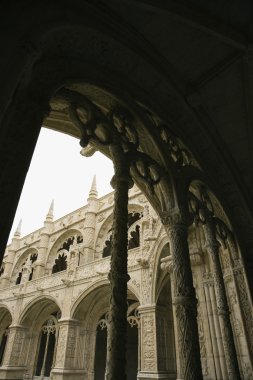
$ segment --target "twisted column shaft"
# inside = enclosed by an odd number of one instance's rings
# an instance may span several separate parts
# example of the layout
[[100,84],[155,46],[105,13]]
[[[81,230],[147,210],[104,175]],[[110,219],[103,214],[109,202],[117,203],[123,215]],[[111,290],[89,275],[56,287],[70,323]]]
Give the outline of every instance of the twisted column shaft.
[[240,375],[236,351],[231,323],[229,314],[229,310],[226,293],[225,286],[223,279],[221,264],[219,258],[219,243],[216,238],[214,226],[212,220],[208,220],[203,226],[204,231],[206,240],[206,247],[212,262],[213,268],[213,274],[215,291],[217,307],[221,329],[225,356],[227,368],[229,379],[233,380],[240,379]]
[[127,270],[127,248],[128,242],[127,235],[128,213],[128,194],[129,178],[115,175],[112,181],[115,190],[114,197],[114,216],[112,242],[111,267],[109,277],[111,288],[110,309],[109,318],[107,349],[106,372],[106,380],[126,380],[126,342],[127,320],[127,284],[129,277]]
[[197,318],[197,301],[195,295],[195,290],[193,286],[193,282],[187,238],[187,225],[181,222],[175,222],[166,226],[170,241],[170,247],[173,263],[173,277],[174,287],[173,302],[175,307],[178,342],[178,351],[180,366],[180,373],[179,377],[185,380],[200,380],[203,378],[202,374],[198,333]]

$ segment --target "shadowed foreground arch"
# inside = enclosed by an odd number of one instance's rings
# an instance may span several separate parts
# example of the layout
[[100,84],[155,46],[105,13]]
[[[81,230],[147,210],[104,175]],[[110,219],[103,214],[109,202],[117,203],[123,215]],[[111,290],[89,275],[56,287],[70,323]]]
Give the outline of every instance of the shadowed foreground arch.
[[[173,300],[176,308],[180,348],[181,376],[188,379],[201,378],[200,357],[197,326],[197,306],[190,262],[187,234],[189,225],[187,185],[191,178],[201,178],[215,193],[222,202],[237,235],[249,281],[252,290],[252,182],[252,151],[251,114],[252,90],[250,50],[246,43],[252,39],[251,10],[250,3],[240,4],[239,0],[220,8],[218,1],[197,6],[194,1],[176,3],[170,0],[165,8],[158,4],[148,4],[144,1],[135,4],[126,2],[119,8],[111,1],[96,4],[74,0],[70,10],[67,4],[56,9],[54,2],[44,6],[43,1],[15,3],[15,13],[11,5],[5,5],[2,14],[2,26],[8,34],[1,37],[8,47],[3,57],[1,72],[3,78],[1,102],[0,157],[2,178],[0,184],[2,194],[0,207],[1,221],[0,230],[4,237],[0,239],[0,251],[3,256],[8,233],[24,179],[43,120],[47,116],[46,125],[81,138],[82,144],[90,154],[95,147],[112,158],[115,166],[115,228],[123,230],[125,219],[116,218],[118,213],[124,213],[122,206],[127,204],[127,187],[133,179],[146,195],[163,222],[169,237],[175,281]],[[116,292],[112,291],[112,312],[119,305],[116,314],[126,317],[126,307],[113,297],[120,289],[126,299],[127,268],[126,263],[126,246],[120,259],[125,260],[120,276],[112,256],[111,284],[116,286]],[[16,26],[15,30],[8,28],[13,22]],[[125,202],[118,202],[118,193]],[[120,255],[119,247],[114,250]],[[118,243],[115,236],[114,247]],[[234,358],[226,358],[234,363]]]

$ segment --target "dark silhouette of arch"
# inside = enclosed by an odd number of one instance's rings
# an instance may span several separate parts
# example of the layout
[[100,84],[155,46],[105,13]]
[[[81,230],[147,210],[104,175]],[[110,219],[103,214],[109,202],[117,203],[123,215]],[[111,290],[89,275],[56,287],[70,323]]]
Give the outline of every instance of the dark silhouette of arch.
[[[137,225],[134,231],[131,232],[131,237],[129,240],[128,245],[128,249],[132,249],[140,246],[140,226]],[[128,213],[128,229],[138,220],[142,219],[143,214],[138,212]],[[105,241],[105,245],[103,250],[102,257],[107,257],[111,255],[112,243],[112,233],[109,238]],[[112,230],[111,228],[108,232],[108,235]]]
[[140,246],[140,227],[138,224],[135,228],[135,230],[131,232],[131,238],[129,240],[128,245],[128,249],[131,249],[136,248]]
[[9,327],[8,325],[4,331],[3,331],[1,340],[0,345],[0,366],[2,365],[4,354],[8,338]]
[[39,347],[36,369],[36,376],[45,376],[49,378],[53,362],[55,346],[55,340],[56,328],[55,324],[52,319],[49,318],[43,325],[41,331]]
[[57,259],[55,259],[55,263],[52,269],[52,273],[56,273],[67,269],[67,257],[63,252],[61,255],[60,253]]

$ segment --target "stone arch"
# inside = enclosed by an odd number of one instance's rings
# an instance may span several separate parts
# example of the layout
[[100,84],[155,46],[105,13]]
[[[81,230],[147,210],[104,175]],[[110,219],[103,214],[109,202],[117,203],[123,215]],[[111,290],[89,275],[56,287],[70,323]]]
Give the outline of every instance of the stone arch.
[[[109,256],[109,254],[104,256],[104,252],[107,242],[110,249],[110,247],[112,234],[113,214],[110,214],[106,219],[100,228],[97,234],[96,241],[96,257],[99,258]],[[130,222],[128,233],[129,250],[139,245],[135,243],[131,244],[131,239],[134,239],[134,235],[136,235],[136,229],[138,229],[137,233],[138,235],[139,244],[140,244],[141,230],[141,219],[143,215],[143,207],[137,204],[130,203],[128,208],[129,212],[129,221],[130,219],[130,215],[139,214],[139,218],[134,221]]]
[[[62,312],[60,307],[56,299],[53,297],[49,295],[41,295],[36,297],[27,304],[21,312],[17,322],[21,325],[33,326],[33,325],[41,322],[39,321],[44,319],[44,314],[42,314],[41,310],[45,311],[46,314],[51,312],[49,311],[53,310],[58,309],[60,313]],[[33,316],[35,313],[37,316],[35,319]]]
[[169,255],[170,257],[170,247],[168,237],[164,235],[162,239],[160,241],[157,248],[157,253],[155,257],[154,264],[154,274],[152,284],[151,295],[152,303],[156,303],[164,281],[164,278],[168,276],[164,270],[162,268],[163,263],[163,259],[168,257]]
[[102,279],[93,283],[83,292],[79,295],[78,296],[74,302],[71,308],[70,314],[71,318],[76,318],[76,314],[78,306],[87,296],[94,291],[96,291],[96,289],[104,287],[109,285],[109,283],[108,279]]
[[232,226],[228,216],[221,202],[216,195],[209,186],[207,182],[201,179],[193,179],[188,185],[189,190],[193,192],[195,195],[199,195],[197,190],[203,187],[206,189],[209,196],[211,200],[214,210],[215,214],[229,227],[232,232]]
[[[35,298],[24,307],[19,318],[19,324],[22,328],[23,334],[22,338],[21,351],[20,355],[26,361],[22,364],[26,366],[25,376],[34,376],[41,370],[42,366],[44,352],[43,349],[50,350],[50,354],[45,356],[46,373],[47,377],[50,372],[52,367],[55,354],[55,343],[58,330],[57,323],[61,316],[61,310],[56,301],[53,297],[41,295],[41,296]],[[50,326],[50,337],[48,349],[45,343],[45,339],[46,335],[43,333],[47,333],[45,329],[48,321],[52,320],[55,327],[53,331]]]
[[0,304],[0,330],[6,329],[12,323],[13,319],[10,309],[6,305],[2,304]]
[[[77,229],[71,229],[64,232],[58,237],[49,251],[46,262],[46,271],[49,272],[53,270],[53,268],[56,264],[56,260],[59,258],[65,258],[65,266],[61,266],[59,270],[65,270],[61,268],[67,269],[67,263],[69,259],[70,254],[69,249],[75,242],[78,250],[76,259],[76,265],[79,265],[80,256],[82,253],[82,248],[83,236],[82,232]],[[77,242],[76,240],[77,237]]]
[[96,254],[96,258],[98,258],[102,257],[103,250],[105,245],[105,241],[109,238],[108,233],[112,228],[113,219],[113,215],[111,212],[109,215],[100,227],[100,228],[95,239]]
[[159,370],[171,374],[169,375],[176,378],[177,371],[176,360],[176,345],[174,329],[174,322],[172,302],[172,291],[170,271],[172,271],[167,268],[172,265],[169,238],[164,234],[163,234],[157,246],[156,254],[154,262],[154,274],[152,284],[152,302],[155,306],[155,311],[156,325],[159,326],[159,333],[157,333],[157,358]]
[[[83,361],[83,363],[87,363],[87,373],[88,375],[94,372],[96,343],[96,333],[99,322],[104,315],[108,312],[110,299],[110,286],[108,281],[102,280],[88,288],[76,301],[72,308],[71,314],[73,318],[81,323],[80,333],[83,338],[83,341],[81,345],[83,351],[79,360]],[[128,293],[128,300],[134,303],[139,303],[137,297],[129,286]],[[134,324],[132,313],[131,304],[129,307],[129,324]],[[86,334],[81,333],[82,329]]]
[[[184,119],[184,124],[191,126],[195,120],[197,125],[199,123],[194,116],[194,114],[187,103],[179,92],[174,84],[175,78],[171,78],[167,71],[165,76],[164,73],[159,73],[160,70],[155,70],[155,64],[156,60],[154,56],[151,60],[154,63],[151,65],[147,63],[150,62],[150,58],[149,53],[147,56],[147,46],[145,41],[142,41],[141,36],[138,35],[136,36],[126,29],[124,31],[123,35],[119,36],[109,28],[106,28],[106,23],[110,24],[109,20],[110,18],[108,14],[104,21],[102,29],[104,33],[102,35],[108,36],[112,39],[119,45],[116,46],[121,48],[121,50],[115,49],[114,45],[112,49],[112,45],[108,40],[106,45],[109,52],[113,51],[118,51],[122,52],[122,48],[125,54],[119,55],[123,58],[120,59],[122,65],[119,65],[119,57],[115,60],[115,55],[111,54],[114,58],[109,61],[106,54],[107,59],[104,58],[101,63],[100,72],[106,72],[112,63],[112,71],[115,77],[120,76],[122,81],[118,81],[120,89],[125,88],[130,89],[128,88],[133,87],[134,80],[130,75],[126,75],[128,72],[133,72],[136,70],[127,70],[129,63],[135,62],[136,66],[135,67],[139,68],[144,66],[145,68],[143,75],[147,79],[140,81],[140,78],[137,77],[139,87],[141,88],[142,96],[136,96],[141,104],[153,105],[151,88],[153,88],[150,83],[150,78],[158,79],[163,79],[170,91],[162,91],[158,94],[166,94],[170,93],[170,98],[168,103],[167,95],[161,96],[161,103],[159,107],[158,105],[154,108],[158,109],[162,109],[164,114],[168,116],[168,112],[166,112],[166,106],[170,103],[169,113],[176,114],[177,117],[180,113],[185,116],[181,118],[178,117],[179,120]],[[93,62],[101,62],[96,58],[104,56],[102,54],[104,43],[100,43],[105,41],[105,39],[101,41],[101,33],[97,35],[95,41],[92,46],[88,45],[89,49],[80,49],[80,43],[78,40],[77,34],[80,38],[84,34],[84,30],[80,25],[85,23],[81,23],[80,16],[74,13],[72,15],[70,23],[71,27],[59,31],[62,25],[59,19],[55,20],[55,24],[53,28],[46,22],[47,27],[43,28],[36,33],[34,39],[35,43],[35,47],[23,54],[26,56],[30,55],[31,65],[27,66],[22,79],[20,87],[23,90],[28,84],[29,86],[29,81],[34,79],[33,72],[31,75],[31,67],[39,58],[43,63],[43,58],[46,59],[55,55],[50,53],[57,51],[53,45],[57,45],[59,38],[57,38],[57,33],[60,33],[61,37],[63,36],[67,36],[66,41],[66,45],[64,53],[70,49],[69,56],[76,58],[75,61],[79,61],[76,59],[77,53],[75,53],[75,46],[79,54],[78,58],[83,58],[84,62],[86,57],[80,57],[80,51],[84,51],[88,54],[91,54],[88,57],[88,61],[91,62],[91,67]],[[130,49],[128,44],[125,39],[128,35],[129,38],[129,32],[131,35],[131,39],[133,46],[138,47],[142,46],[141,53],[142,54],[138,55],[134,52],[138,49]],[[77,72],[72,74],[72,72],[69,67],[70,65],[68,59],[68,67],[64,69],[69,72],[68,78],[64,78],[69,80],[69,77],[77,77],[79,76]],[[58,87],[58,84],[54,83],[55,84],[51,84],[50,89]],[[98,17],[97,12],[92,12],[92,17]],[[125,74],[127,79],[124,81],[125,86],[122,86],[123,78]],[[92,74],[89,70],[89,78],[95,77],[94,73]],[[27,29],[31,21],[27,17]],[[48,76],[51,78],[56,78],[51,72]],[[129,59],[126,61],[123,57],[125,57],[129,55]],[[93,30],[97,29],[93,24]],[[73,33],[73,29],[77,29],[75,33]],[[62,54],[62,56],[68,57],[68,55]],[[145,95],[145,89],[149,96]],[[226,167],[225,163],[222,161],[223,166]],[[101,74],[99,77],[102,83]],[[137,90],[135,87],[135,92],[137,95]],[[127,85],[128,80],[131,84]],[[62,41],[66,39],[65,38],[61,38]],[[46,78],[43,76],[42,81]],[[44,94],[42,90],[43,95],[41,95],[42,99]],[[52,46],[46,46],[51,44],[52,42]],[[209,136],[207,140],[211,140]],[[123,63],[128,61],[128,64]],[[22,112],[23,116],[26,113]],[[89,14],[90,8],[87,14]],[[100,12],[98,9],[98,15]],[[141,43],[145,42],[144,45]],[[124,41],[126,43],[121,43]],[[60,44],[61,50],[62,46]],[[116,69],[118,65],[118,69],[114,70]],[[148,70],[148,65],[150,67]],[[57,79],[59,80],[59,75]],[[112,87],[113,80],[111,84]],[[94,41],[94,38],[91,40]],[[147,62],[144,60],[147,59]],[[227,176],[229,177],[229,173]],[[213,156],[213,150],[212,153]]]
[[24,265],[28,267],[27,279],[25,280],[28,281],[32,280],[33,271],[34,267],[34,263],[36,262],[38,254],[38,250],[35,248],[28,248],[28,249],[21,253],[20,257],[18,259],[15,263],[12,270],[11,277],[11,284],[18,284],[20,283],[22,279]]
[[[63,6],[54,20],[54,25],[50,24],[48,13],[53,14],[54,7],[49,5],[45,12],[40,7],[41,12],[35,12],[33,4],[29,10],[27,17],[23,20],[25,25],[22,36],[29,41],[30,35],[28,30],[34,30],[34,35],[30,37],[32,42],[27,46],[20,48],[22,59],[18,60],[12,59],[13,65],[13,71],[19,79],[15,80],[15,74],[7,89],[10,94],[15,94],[11,102],[11,97],[6,96],[6,107],[8,110],[6,128],[2,135],[9,136],[10,140],[6,146],[13,146],[13,160],[11,160],[10,169],[7,165],[7,172],[12,174],[12,162],[18,163],[18,158],[24,155],[23,172],[21,169],[21,177],[28,165],[31,152],[24,154],[25,149],[19,145],[20,149],[15,149],[22,138],[16,140],[16,145],[13,136],[22,136],[13,128],[9,128],[9,117],[11,118],[13,103],[16,109],[16,120],[11,120],[17,125],[24,115],[29,115],[30,109],[22,109],[23,95],[26,95],[26,91],[30,81],[34,78],[34,74],[33,70],[44,64],[45,59],[52,62],[59,50],[59,56],[64,58],[62,61],[62,66],[68,74],[68,80],[75,78],[79,75],[70,69],[70,62],[72,56],[74,61],[78,61],[83,70],[85,70],[82,60],[84,61],[88,60],[91,66],[99,62],[101,76],[106,73],[106,68],[111,70],[115,79],[113,83],[107,76],[108,86],[112,88],[116,81],[116,76],[121,78],[118,85],[127,98],[129,87],[134,87],[133,83],[136,83],[136,88],[141,88],[142,96],[137,96],[137,92],[132,91],[139,104],[142,103],[153,109],[152,104],[157,103],[155,108],[165,115],[165,119],[169,119],[169,115],[175,122],[173,128],[175,130],[179,130],[181,134],[188,132],[186,136],[189,136],[192,132],[195,150],[200,144],[198,151],[204,158],[207,168],[211,169],[211,176],[220,184],[220,188],[224,187],[223,193],[231,196],[227,199],[227,204],[232,206],[235,201],[243,205],[241,215],[237,216],[238,206],[236,211],[233,211],[234,223],[238,217],[237,227],[241,225],[240,230],[242,234],[241,241],[246,240],[244,251],[247,256],[250,263],[252,263],[251,254],[252,244],[252,227],[245,231],[247,226],[252,226],[252,217],[244,205],[248,203],[248,208],[250,209],[249,197],[244,203],[243,195],[248,194],[235,183],[237,179],[226,160],[229,156],[220,151],[221,143],[217,141],[219,136],[213,136],[209,123],[200,127],[202,119],[198,120],[198,112],[197,108],[202,106],[197,94],[187,95],[177,75],[172,79],[174,72],[163,57],[156,57],[157,53],[156,49],[152,49],[139,33],[134,34],[131,30],[128,31],[124,22],[120,29],[122,33],[117,33],[119,29],[119,20],[113,19],[113,11],[103,16],[102,11],[98,6],[97,13],[94,5],[88,4],[87,10],[81,6],[77,8],[76,3],[74,3],[68,19],[68,25],[74,26],[66,29],[64,34],[61,30],[58,36],[56,35],[63,23],[61,18],[68,9]],[[77,36],[81,36],[87,33],[87,41],[91,40],[87,30],[80,27],[81,23],[88,26],[87,29],[97,30],[98,32],[90,45],[85,44],[81,44]],[[40,91],[28,94],[37,107],[40,101],[47,103],[45,92],[45,87],[38,87]],[[37,130],[35,132],[30,127],[28,132],[24,133],[23,138],[29,149],[29,141],[35,141]],[[41,80],[46,82],[46,78],[60,78],[51,71],[49,72],[46,67],[42,76]],[[39,13],[38,26],[33,25],[31,15]],[[50,83],[50,90],[58,87],[59,83],[51,83],[52,79],[47,79]],[[41,115],[36,108],[36,121],[41,122]],[[109,36],[115,41],[114,45],[108,38],[101,39],[101,35]],[[22,122],[20,122],[20,131],[26,131]],[[22,179],[16,179],[19,184],[18,189],[21,187]],[[118,57],[112,54],[113,51],[120,52]],[[18,191],[14,197],[10,193],[10,198],[17,199]],[[232,190],[228,188],[227,184],[234,185]],[[216,174],[215,171],[218,166],[219,160],[221,164]],[[13,207],[10,207],[10,213],[13,214]],[[65,42],[58,45],[60,39]],[[26,134],[32,135],[26,140]],[[154,202],[159,209],[159,202]],[[248,271],[250,276],[252,264]],[[18,6],[17,16],[21,8]],[[76,34],[71,31],[76,28]],[[141,73],[140,78],[135,73]],[[122,77],[126,77],[123,84]],[[200,146],[203,140],[204,147]],[[15,181],[12,187],[16,188]],[[88,78],[92,76],[89,71]],[[77,80],[85,80],[82,78],[77,78]],[[22,99],[20,103],[15,100]],[[86,55],[81,55],[82,50]],[[164,147],[158,150],[164,151]],[[13,178],[11,178],[9,184],[11,184]],[[33,126],[32,122],[27,124]],[[152,136],[156,135],[155,130]],[[10,144],[13,138],[13,145]],[[66,16],[62,18],[66,21]],[[87,20],[82,18],[87,16]],[[56,67],[60,73],[59,67]],[[124,59],[128,56],[128,60]],[[127,82],[131,83],[127,86]],[[11,187],[7,185],[7,189]],[[6,208],[8,211],[8,203]]]

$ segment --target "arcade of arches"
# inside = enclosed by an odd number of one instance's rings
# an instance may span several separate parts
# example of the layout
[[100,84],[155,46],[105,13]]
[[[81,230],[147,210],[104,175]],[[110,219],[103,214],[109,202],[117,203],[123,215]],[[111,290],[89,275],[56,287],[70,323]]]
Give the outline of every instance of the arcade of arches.
[[[109,244],[112,240],[113,220],[113,193],[98,199],[95,178],[89,194],[87,205],[58,220],[53,220],[53,204],[49,209],[43,228],[21,238],[20,225],[5,253],[0,279],[1,293],[0,316],[0,379],[76,379],[103,380],[106,372],[107,331],[110,327],[110,286],[108,278],[113,247]],[[192,331],[185,330],[188,314],[181,314],[181,303],[190,302],[189,295],[181,295],[178,301],[176,291],[181,274],[173,271],[173,235],[166,234],[166,229],[144,195],[134,186],[129,193],[127,225],[128,257],[128,271],[130,278],[128,282],[126,321],[126,374],[128,380],[139,379],[180,379],[184,370],[182,345],[193,345]],[[196,298],[197,332],[203,379],[233,379],[232,354],[237,358],[241,379],[252,379],[252,326],[251,301],[239,249],[232,233],[230,224],[214,196],[205,192],[198,198],[197,185],[191,189],[189,197],[189,210],[196,216],[188,231],[189,258]],[[215,230],[209,226],[210,220],[204,224],[204,216],[215,213]],[[235,353],[230,349],[234,343]],[[202,208],[205,203],[206,211]]]
[[[252,104],[253,100],[252,19],[253,9],[250,1],[235,0],[231,2],[187,0],[162,2],[145,0],[100,1],[76,0],[69,2],[23,0],[6,3],[1,6],[1,46],[3,52],[0,64],[1,89],[0,94],[0,216],[1,289],[0,312],[0,379],[93,379],[124,380],[132,378],[201,380],[206,379],[253,379],[253,337],[252,292],[253,248],[252,169],[253,161]],[[49,210],[43,228],[21,239],[19,226],[10,245],[5,249],[9,230],[40,129],[42,125],[73,136],[80,140],[83,155],[88,157],[98,150],[113,160],[115,174],[111,181],[115,193],[99,199],[94,180],[86,206],[57,221],[53,221],[53,204]]]

